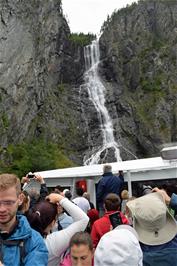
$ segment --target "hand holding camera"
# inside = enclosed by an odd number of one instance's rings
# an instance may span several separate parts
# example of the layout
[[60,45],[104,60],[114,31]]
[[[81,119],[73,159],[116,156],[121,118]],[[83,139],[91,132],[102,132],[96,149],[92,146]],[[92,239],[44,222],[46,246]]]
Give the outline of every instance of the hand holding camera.
[[27,178],[31,179],[35,178],[35,175],[33,173],[29,172],[27,175]]
[[26,176],[27,177],[22,178],[22,182],[26,181],[25,182],[23,188],[24,192],[25,191],[32,197],[40,195],[41,186],[42,182],[43,184],[44,182],[43,178],[39,175],[29,172]]
[[45,183],[43,177],[37,174],[36,174],[29,172],[26,177],[27,177],[29,183],[30,180],[34,180],[40,183],[40,184],[44,184]]
[[24,176],[23,178],[22,176],[21,182],[22,184],[29,183],[30,179],[26,176]]

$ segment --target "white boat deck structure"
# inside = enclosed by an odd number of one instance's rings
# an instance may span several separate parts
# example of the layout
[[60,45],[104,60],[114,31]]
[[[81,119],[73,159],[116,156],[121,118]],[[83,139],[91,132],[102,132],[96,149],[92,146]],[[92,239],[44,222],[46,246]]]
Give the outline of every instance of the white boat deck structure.
[[[120,169],[124,171],[124,180],[128,182],[128,188],[130,197],[132,194],[132,182],[135,181],[161,180],[166,179],[173,179],[177,178],[177,159],[173,160],[164,160],[160,157],[155,157],[153,158],[141,159],[126,161],[110,163],[108,164],[112,165],[112,172],[116,175]],[[41,176],[43,176],[46,183],[48,187],[54,187],[57,185],[66,186],[70,187],[73,193],[75,188],[75,182],[82,179],[87,179],[87,189],[91,196],[91,201],[95,202],[95,185],[103,174],[103,168],[104,164],[100,164],[98,165],[94,165],[75,167],[38,172]]]

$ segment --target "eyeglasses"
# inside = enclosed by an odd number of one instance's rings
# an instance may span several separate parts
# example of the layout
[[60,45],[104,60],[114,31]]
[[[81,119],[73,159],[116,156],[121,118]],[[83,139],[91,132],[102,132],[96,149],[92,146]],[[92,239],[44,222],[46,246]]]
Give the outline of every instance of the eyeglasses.
[[4,200],[0,201],[0,206],[3,205],[7,207],[10,207],[14,205],[17,201],[16,199],[16,201],[10,200],[2,201]]

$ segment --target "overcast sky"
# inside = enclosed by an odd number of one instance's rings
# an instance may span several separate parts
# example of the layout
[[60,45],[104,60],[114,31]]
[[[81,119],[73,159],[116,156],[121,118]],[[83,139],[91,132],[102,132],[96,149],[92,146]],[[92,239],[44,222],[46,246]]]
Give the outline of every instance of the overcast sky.
[[86,33],[90,32],[91,33],[98,34],[104,21],[107,19],[107,14],[111,15],[113,11],[121,8],[136,1],[137,0],[62,0],[63,12],[67,19],[68,20],[71,31],[72,32],[81,32]]

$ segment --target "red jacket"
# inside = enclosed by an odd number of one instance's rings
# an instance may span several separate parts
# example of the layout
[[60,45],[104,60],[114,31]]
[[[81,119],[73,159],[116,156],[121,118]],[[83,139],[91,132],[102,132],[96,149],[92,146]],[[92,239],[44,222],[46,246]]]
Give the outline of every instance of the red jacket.
[[[110,218],[109,220],[109,215],[115,212],[116,211],[109,211],[105,213],[104,216],[99,219],[95,221],[92,227],[91,234],[91,236],[93,243],[94,248],[96,248],[97,245],[102,236],[106,233],[110,231],[111,225]],[[126,217],[120,212],[120,215],[122,219],[123,224],[129,224],[129,223]]]

